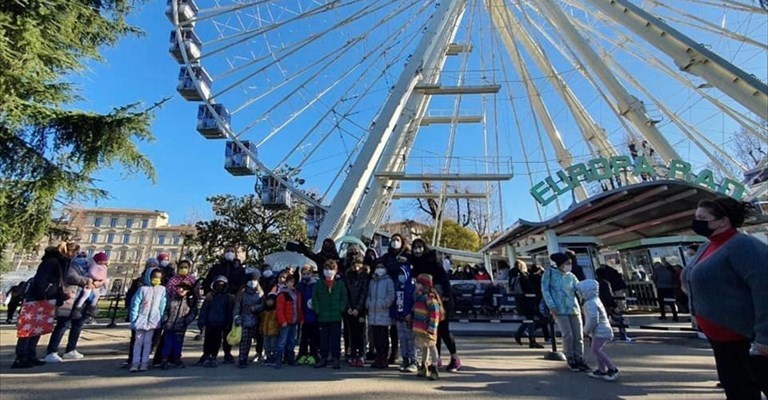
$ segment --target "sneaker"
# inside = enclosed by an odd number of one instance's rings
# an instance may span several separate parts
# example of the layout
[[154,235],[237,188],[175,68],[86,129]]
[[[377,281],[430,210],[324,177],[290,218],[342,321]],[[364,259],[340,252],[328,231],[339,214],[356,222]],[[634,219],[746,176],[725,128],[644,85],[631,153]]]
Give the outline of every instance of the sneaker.
[[596,369],[588,374],[589,377],[598,379],[602,379],[606,376],[606,372],[601,371],[598,369]]
[[120,363],[120,368],[123,369],[127,368],[131,366],[131,363],[127,361],[124,361]]
[[429,372],[428,379],[433,381],[439,379],[439,375],[438,370],[435,366],[430,366],[429,368]]
[[234,364],[236,360],[235,359],[231,354],[226,354],[223,359],[223,362],[229,364]]
[[406,372],[406,369],[408,365],[408,360],[404,359],[403,360],[401,364],[398,368],[398,371],[401,372]]
[[325,368],[327,365],[327,360],[323,358],[320,358],[316,363],[314,366],[314,368]]
[[462,365],[460,360],[458,356],[453,356],[455,357],[451,357],[450,363],[448,365],[446,369],[449,372],[457,372],[461,369]]
[[56,353],[55,352],[47,355],[43,360],[47,363],[57,363],[62,362],[62,358]]
[[577,367],[579,372],[590,372],[591,370],[591,369],[588,364],[587,364],[583,361],[579,363],[578,362]]
[[184,369],[185,367],[185,366],[184,362],[180,361],[179,361],[174,364],[174,366],[177,368]]
[[406,368],[406,372],[410,373],[414,373],[418,372],[418,367],[416,363],[415,362],[411,362]]
[[134,373],[138,372],[139,370],[139,366],[136,364],[134,364],[130,367],[129,372]]
[[168,361],[163,361],[160,366],[160,369],[165,370],[166,370],[170,369],[170,365]]
[[306,365],[311,366],[315,366],[317,362],[317,361],[314,356],[307,356]]
[[570,371],[575,372],[580,372],[580,369],[578,364],[572,362],[568,362],[568,367]]
[[218,367],[218,362],[215,358],[208,361],[210,361],[208,366],[214,368]]
[[619,374],[619,370],[617,369],[609,369],[602,377],[603,380],[609,381],[613,381],[617,378]]
[[61,358],[64,359],[71,359],[73,360],[80,359],[84,358],[84,355],[83,355],[76,350],[71,351],[63,354]]
[[276,369],[280,369],[282,368],[282,364],[281,362],[278,362],[274,363],[273,367]]
[[252,361],[254,363],[258,363],[262,361],[263,359],[261,355],[255,355]]
[[202,362],[202,366],[207,368],[212,367],[212,361],[211,359],[207,359]]
[[274,366],[275,364],[275,363],[272,359],[268,357],[269,358],[265,358],[262,364],[262,365],[266,367],[270,366]]
[[304,355],[303,355],[298,358],[298,364],[301,365],[306,365],[307,363],[308,356]]
[[142,363],[139,367],[138,371],[140,372],[144,372],[148,370],[149,365],[146,363]]
[[427,369],[425,365],[422,362],[417,368],[417,376],[420,377],[426,377],[427,373]]

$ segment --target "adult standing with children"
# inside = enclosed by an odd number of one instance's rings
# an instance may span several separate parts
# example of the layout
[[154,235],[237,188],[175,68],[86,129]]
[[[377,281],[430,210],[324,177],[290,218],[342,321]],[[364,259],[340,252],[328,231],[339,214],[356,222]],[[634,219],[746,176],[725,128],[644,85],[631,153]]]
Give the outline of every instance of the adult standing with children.
[[572,272],[572,259],[564,253],[554,253],[549,258],[556,264],[546,270],[542,278],[541,286],[543,298],[562,333],[563,348],[570,371],[590,372],[590,367],[584,362],[583,335],[581,313],[576,294],[578,280]]
[[[205,278],[202,287],[205,293],[207,294],[213,291],[214,280],[220,277],[226,278],[226,292],[234,298],[245,286],[249,279],[246,275],[245,270],[236,255],[236,248],[233,246],[227,246],[224,251],[223,255],[218,263],[212,266]],[[232,346],[227,342],[226,338],[231,329],[231,325],[225,325],[222,336],[222,346],[224,353],[224,363],[234,363],[235,359],[232,353]]]
[[753,211],[753,205],[728,198],[699,201],[692,224],[692,231],[708,239],[682,272],[683,287],[688,293],[697,325],[707,337],[713,350],[719,378],[728,399],[760,400],[762,393],[768,396],[768,296],[765,291],[768,286],[768,245],[753,237],[738,231],[748,214]]

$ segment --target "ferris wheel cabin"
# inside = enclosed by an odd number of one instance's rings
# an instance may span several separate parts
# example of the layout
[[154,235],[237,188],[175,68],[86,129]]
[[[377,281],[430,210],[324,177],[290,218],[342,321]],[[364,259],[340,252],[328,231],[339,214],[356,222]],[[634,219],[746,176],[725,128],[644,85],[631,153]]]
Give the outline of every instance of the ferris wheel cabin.
[[[198,105],[197,124],[197,131],[204,137],[208,139],[223,139],[227,138],[225,130],[229,128],[231,120],[231,116],[227,109],[221,104],[212,104],[213,112],[212,112],[207,104]],[[221,120],[223,125],[220,125],[217,121],[217,115]]]
[[[202,53],[202,42],[195,32],[191,28],[181,29],[181,34],[185,53],[187,54],[188,60],[189,62],[197,61],[200,57]],[[175,30],[170,32],[170,46],[169,51],[176,61],[181,64],[185,63],[182,53],[182,49],[178,41],[178,38]]]
[[292,195],[290,191],[277,180],[271,176],[261,176],[256,187],[256,191],[259,195],[263,206],[268,209],[290,209],[292,206]]
[[174,24],[173,7],[173,2],[177,1],[177,9],[178,21],[182,24],[188,21],[188,25],[194,26],[194,21],[190,22],[189,21],[198,15],[199,9],[194,0],[168,0],[165,13],[169,20]]
[[[189,69],[184,66],[180,68],[179,79],[177,86],[177,90],[181,96],[190,101],[203,101],[210,98],[211,92],[210,88],[212,83],[212,79],[205,69],[199,64],[193,64]],[[200,90],[199,92],[194,80],[198,81]],[[190,68],[192,71],[192,75],[188,72]]]
[[[231,174],[235,176],[250,176],[255,175],[258,168],[256,164],[245,150],[234,141],[227,141],[225,149],[225,169]],[[257,151],[254,145],[249,141],[240,141],[243,147],[255,155]]]

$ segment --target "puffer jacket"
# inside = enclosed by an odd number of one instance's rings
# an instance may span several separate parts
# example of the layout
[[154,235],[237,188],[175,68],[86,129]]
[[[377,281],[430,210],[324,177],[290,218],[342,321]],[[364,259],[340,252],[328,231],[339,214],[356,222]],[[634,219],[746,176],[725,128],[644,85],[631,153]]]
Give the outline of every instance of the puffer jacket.
[[[77,268],[66,268],[65,270],[63,291],[69,295],[69,299],[64,301],[64,302],[56,308],[56,317],[70,317],[75,301],[80,290],[85,287],[88,283],[89,278],[79,272]],[[68,266],[69,260],[66,261]]]
[[140,288],[132,299],[132,304],[130,316],[131,329],[138,330],[153,330],[161,327],[162,319],[165,314],[167,299],[167,294],[166,289],[162,285],[152,286],[150,282],[151,273],[155,270],[151,269],[144,272],[144,279],[145,285]]
[[314,310],[309,307],[309,303],[312,298],[313,291],[315,286],[317,282],[317,278],[312,277],[307,280],[302,280],[297,287],[298,292],[301,294],[302,302],[302,312],[304,319],[304,324],[312,324],[317,322],[317,315]]
[[550,267],[543,273],[541,284],[542,295],[548,307],[556,311],[558,315],[580,315],[580,308],[577,303],[576,294],[576,284],[578,281],[575,275],[571,273],[564,273],[554,267]]
[[370,278],[364,270],[356,271],[348,269],[344,276],[344,282],[347,288],[348,300],[348,304],[347,309],[356,310],[358,311],[358,317],[364,316],[366,312],[366,303],[368,295]]
[[240,324],[243,328],[253,328],[259,326],[259,316],[264,307],[263,300],[263,292],[247,287],[236,298],[234,303],[233,316],[235,319],[239,318]]
[[201,329],[206,326],[219,327],[225,327],[231,325],[232,321],[232,313],[234,300],[234,296],[225,292],[215,293],[217,292],[211,292],[206,295],[200,314],[198,321],[198,325]]
[[275,336],[279,334],[279,329],[280,327],[278,323],[276,310],[277,294],[271,293],[266,296],[264,309],[260,316],[260,322],[259,329],[263,336]]
[[55,299],[57,292],[63,281],[63,275],[65,272],[68,259],[64,256],[54,247],[50,247],[46,249],[41,262],[31,283],[24,297],[26,301],[33,301]]
[[177,332],[184,332],[187,328],[195,319],[198,313],[197,304],[193,297],[189,295],[182,298],[178,294],[174,293],[175,294],[169,294],[171,300],[167,302],[166,313],[164,320],[164,329]]
[[300,294],[295,290],[290,289],[286,287],[282,287],[279,292],[277,298],[277,305],[276,309],[277,317],[277,322],[281,327],[284,323],[289,325],[296,324],[300,324],[303,322],[301,310],[301,299]]
[[347,308],[348,297],[345,283],[339,279],[334,279],[333,284],[329,287],[326,281],[319,281],[314,287],[312,299],[313,308],[317,314],[319,322],[338,322],[342,320],[342,314]]
[[391,324],[390,309],[395,299],[394,283],[390,277],[386,274],[381,276],[374,275],[373,279],[370,281],[366,305],[368,309],[368,319],[369,325],[376,326],[388,326]]
[[577,289],[584,300],[585,322],[584,333],[594,338],[598,338],[613,339],[613,332],[608,319],[607,313],[599,297],[599,283],[591,278],[577,283]]

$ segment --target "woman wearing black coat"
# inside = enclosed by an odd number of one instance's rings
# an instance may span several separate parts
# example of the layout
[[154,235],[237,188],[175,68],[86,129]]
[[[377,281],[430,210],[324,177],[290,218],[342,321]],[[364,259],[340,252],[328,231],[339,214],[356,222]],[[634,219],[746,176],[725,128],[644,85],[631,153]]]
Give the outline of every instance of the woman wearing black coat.
[[[513,289],[516,279],[519,283],[519,287],[522,293],[516,296],[516,302],[519,315],[523,316],[524,320],[518,328],[514,336],[516,342],[522,346],[522,336],[524,332],[529,340],[529,348],[543,348],[542,345],[536,342],[535,332],[537,328],[537,323],[539,319],[538,305],[541,300],[541,294],[540,283],[541,275],[529,274],[528,267],[524,262],[517,260],[514,267],[510,273],[510,289]],[[516,275],[513,271],[517,271]]]

